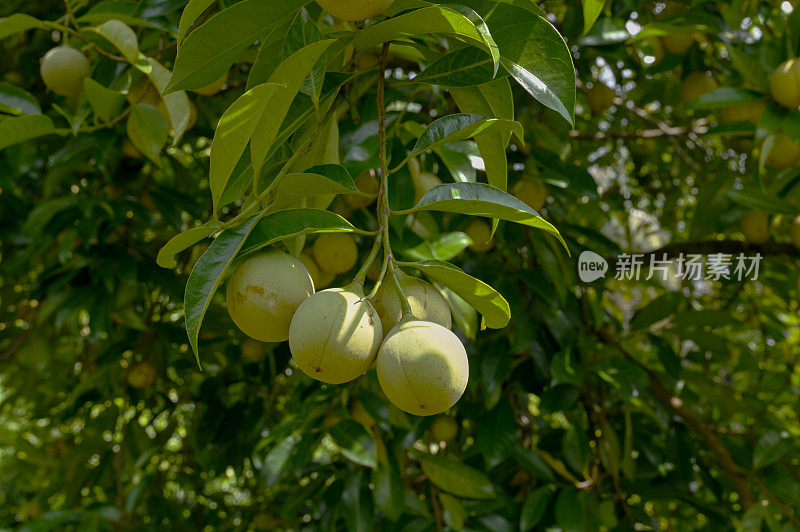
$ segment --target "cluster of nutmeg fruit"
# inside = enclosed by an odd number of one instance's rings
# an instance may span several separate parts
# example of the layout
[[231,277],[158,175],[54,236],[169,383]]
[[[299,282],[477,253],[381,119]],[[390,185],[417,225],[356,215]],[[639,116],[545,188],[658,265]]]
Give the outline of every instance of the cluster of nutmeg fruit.
[[353,237],[343,233],[323,233],[316,240],[309,255],[303,254],[300,259],[277,250],[262,252],[242,262],[229,279],[226,296],[228,310],[235,324],[250,337],[263,342],[280,342],[288,339],[293,361],[309,377],[330,384],[346,383],[359,377],[375,365],[381,387],[388,399],[400,409],[415,415],[433,415],[449,409],[465,392],[469,371],[467,354],[460,340],[451,330],[451,314],[446,300],[434,286],[421,279],[406,274],[399,269],[395,271],[412,313],[403,313],[399,294],[392,284],[382,284],[372,301],[365,298],[363,288],[357,280],[342,288],[331,288],[315,292],[315,284],[304,260],[328,275],[348,271],[355,263],[357,250]]

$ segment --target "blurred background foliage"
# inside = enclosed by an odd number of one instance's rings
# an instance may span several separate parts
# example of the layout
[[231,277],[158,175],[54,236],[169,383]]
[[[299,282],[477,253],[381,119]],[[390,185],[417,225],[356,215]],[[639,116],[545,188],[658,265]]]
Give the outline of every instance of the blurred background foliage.
[[[548,197],[541,212],[568,240],[572,259],[543,233],[501,222],[492,251],[478,253],[466,247],[467,217],[421,215],[395,240],[407,257],[452,255],[468,273],[491,282],[510,302],[513,320],[507,329],[480,331],[470,312],[455,317],[470,357],[471,375],[466,395],[447,415],[455,424],[403,414],[384,399],[373,370],[347,386],[320,385],[293,369],[287,344],[253,344],[235,329],[218,294],[207,315],[201,337],[204,371],[198,371],[183,328],[183,288],[202,245],[179,255],[176,270],[158,268],[154,257],[168,238],[209,216],[208,149],[217,119],[245,87],[248,58],[233,66],[226,89],[214,96],[190,95],[198,110],[197,124],[156,165],[127,148],[124,126],[71,137],[47,137],[5,148],[0,159],[0,527],[30,530],[443,530],[800,530],[798,256],[789,229],[800,199],[800,167],[772,168],[762,156],[765,141],[781,128],[798,142],[797,115],[770,99],[766,76],[800,46],[800,16],[788,2],[693,2],[682,9],[652,2],[607,0],[587,33],[584,18],[599,2],[546,1],[539,4],[570,46],[580,82],[574,128],[520,91],[514,95],[527,140],[509,149],[509,190],[521,179],[541,180]],[[671,253],[761,252],[764,257],[758,281],[616,280],[612,274],[591,284],[579,283],[573,262],[587,248],[605,257],[665,248]],[[0,41],[4,83],[21,86],[43,104],[56,101],[39,80],[39,59],[54,43],[48,31],[27,31]],[[373,75],[356,88],[359,123],[346,116],[339,124],[343,164],[355,173],[375,164],[377,140],[368,128],[375,115]],[[185,2],[166,0],[116,2],[147,23],[137,28],[142,50],[164,49],[162,61],[170,63],[169,46]],[[423,158],[422,167],[449,183],[458,171],[482,179],[472,142],[464,142]],[[445,90],[418,91],[390,79],[387,99],[417,102],[412,118],[423,124],[454,107]],[[770,242],[748,245],[740,231],[740,218],[753,208],[769,213]],[[766,109],[756,123],[724,116],[743,96],[709,91],[717,86],[746,91]],[[64,16],[63,2],[4,2],[0,16],[23,12],[48,21]],[[420,70],[411,59],[392,55],[395,80]],[[370,213],[334,203],[357,227],[371,224]],[[399,174],[397,192],[411,202],[410,177]],[[78,13],[113,3],[71,2]],[[350,161],[347,154],[367,152],[370,158]]]

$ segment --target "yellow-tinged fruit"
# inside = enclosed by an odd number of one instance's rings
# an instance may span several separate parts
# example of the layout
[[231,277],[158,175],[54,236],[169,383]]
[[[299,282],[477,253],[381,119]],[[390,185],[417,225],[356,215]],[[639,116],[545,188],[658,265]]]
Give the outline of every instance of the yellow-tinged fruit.
[[[449,306],[439,291],[431,284],[421,279],[406,274],[397,268],[396,273],[399,283],[405,294],[413,315],[419,319],[436,323],[449,329],[452,324],[452,319]],[[374,303],[384,331],[389,331],[400,322],[402,315],[402,308],[399,296],[389,278],[390,273],[388,271],[385,278],[374,299]]]
[[155,366],[151,363],[147,361],[141,361],[130,366],[127,372],[126,379],[129,385],[134,388],[140,389],[149,388],[154,384],[157,374]]
[[800,146],[796,142],[783,132],[778,132],[775,136],[774,142],[766,158],[766,164],[771,167],[777,169],[781,169],[786,168],[794,164],[800,157]]
[[315,290],[322,289],[328,287],[335,278],[335,274],[322,270],[318,265],[310,250],[306,250],[300,255],[299,259],[306,267],[313,281]]
[[432,439],[437,442],[449,442],[455,439],[458,433],[459,427],[458,423],[451,417],[446,415],[441,415],[436,417],[429,429],[430,434]]
[[251,362],[258,362],[262,360],[266,353],[266,347],[264,343],[248,338],[241,343],[241,354],[244,359]]
[[336,274],[347,272],[355,265],[358,255],[357,247],[351,235],[344,233],[323,233],[318,237],[313,246],[313,255],[318,265],[322,270]]
[[340,384],[354,380],[367,371],[374,361],[383,336],[382,327],[376,311],[359,290],[347,288],[333,288],[316,293],[301,304],[295,313],[290,326],[289,345],[294,361],[305,374],[317,380],[332,384]]
[[438,185],[442,185],[442,181],[435,175],[426,171],[422,171],[416,175],[412,174],[413,181],[415,192],[415,202],[418,202],[429,190]]
[[317,0],[317,3],[326,11],[335,17],[343,20],[352,21],[358,21],[373,17],[381,13],[391,5],[394,0]]
[[126,156],[130,158],[137,159],[141,159],[142,155],[140,151],[134,146],[130,140],[126,138],[123,141],[121,149],[122,153]]
[[[357,188],[361,191],[370,194],[377,194],[380,184],[372,170],[368,170],[359,175],[354,182]],[[348,205],[355,209],[363,208],[375,201],[375,196],[364,196],[353,194],[347,194],[342,197]]]
[[757,211],[753,210],[746,213],[742,219],[740,227],[747,241],[754,244],[762,244],[768,241],[770,236],[769,229],[769,223],[768,214],[763,211]]
[[83,80],[90,74],[90,64],[86,57],[79,51],[68,46],[59,46],[48,51],[43,57],[40,68],[41,77],[46,86],[55,93],[64,96],[74,96],[80,94],[83,89]]
[[726,123],[735,122],[751,122],[757,125],[766,106],[766,101],[751,101],[726,107],[721,110],[721,120]]
[[421,165],[416,157],[411,157],[408,161],[408,166],[409,172],[413,179],[420,174],[422,170]]
[[693,72],[688,75],[681,81],[680,92],[682,100],[686,103],[692,102],[701,96],[716,89],[718,85],[716,81],[709,72]]
[[238,266],[228,282],[226,297],[227,308],[233,320],[240,330],[252,338],[265,342],[280,342],[289,339],[289,328],[293,314],[302,302],[314,293],[313,282],[305,266],[297,259],[279,251],[270,251],[256,255]]
[[377,356],[377,375],[383,392],[392,403],[403,411],[421,416],[438,414],[452,407],[464,393],[468,381],[469,365],[466,351],[456,335],[440,324],[412,319],[406,319],[387,334]]
[[790,231],[792,241],[796,247],[800,248],[800,215],[793,220]]
[[596,115],[603,112],[613,105],[615,96],[615,91],[604,84],[599,82],[595,82],[590,89],[586,89],[585,93],[588,105],[592,114]]
[[357,400],[349,406],[349,412],[352,419],[362,424],[367,428],[371,428],[376,425],[376,421],[374,419],[367,411],[361,401]]
[[792,109],[798,109],[800,106],[800,60],[792,58],[786,61],[777,67],[769,76],[769,82],[770,92],[774,100],[786,107]]
[[493,248],[495,242],[491,238],[491,228],[489,224],[478,218],[473,218],[465,228],[464,231],[470,238],[472,242],[469,247],[473,251],[477,253],[484,253]]
[[662,36],[662,42],[664,47],[669,53],[678,55],[686,53],[691,48],[695,41],[695,33],[691,32],[680,32]]
[[193,89],[193,92],[205,96],[210,96],[220,92],[224,86],[227,82],[229,73],[226,71],[222,76],[213,82],[201,88]]
[[548,196],[546,187],[541,179],[526,177],[517,182],[512,189],[512,194],[532,208],[537,211],[543,208],[546,202]]
[[147,104],[156,107],[163,104],[163,103],[158,91],[152,83],[145,77],[140,80],[130,88],[126,96],[127,101],[132,104]]

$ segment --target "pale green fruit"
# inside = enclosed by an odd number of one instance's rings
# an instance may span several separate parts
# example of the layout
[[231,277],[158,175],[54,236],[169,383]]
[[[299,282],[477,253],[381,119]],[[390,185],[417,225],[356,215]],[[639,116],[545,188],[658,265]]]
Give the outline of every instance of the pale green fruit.
[[228,310],[233,320],[240,330],[252,338],[265,342],[280,342],[289,339],[289,329],[293,314],[303,301],[314,293],[314,287],[310,274],[301,261],[280,251],[269,251],[257,255],[240,264],[229,280],[226,295]]
[[596,115],[604,111],[613,105],[615,94],[614,90],[604,84],[596,81],[591,88],[587,89],[585,93],[590,110],[593,115]]
[[[354,183],[360,191],[370,194],[377,194],[380,184],[377,178],[372,172],[368,170],[360,174],[356,179]],[[346,203],[354,209],[365,208],[377,199],[373,196],[364,196],[353,194],[347,194],[342,197]]]
[[83,80],[90,74],[90,64],[86,57],[79,51],[67,46],[59,46],[48,51],[42,59],[40,70],[43,81],[48,88],[57,94],[65,96],[74,96],[80,94],[83,89]]
[[132,365],[128,370],[126,377],[128,383],[132,388],[142,389],[151,387],[155,382],[157,375],[157,371],[154,365],[147,361],[142,361]]
[[494,244],[491,233],[491,228],[489,224],[478,218],[473,218],[465,228],[464,233],[468,235],[472,241],[469,247],[473,251],[477,253],[484,253],[493,248]]
[[766,165],[777,169],[787,168],[793,165],[800,157],[800,146],[790,137],[781,130],[774,136],[774,142],[766,158]]
[[415,191],[415,201],[417,202],[430,190],[434,187],[442,184],[442,181],[434,174],[425,171],[421,171],[416,174],[412,173],[413,183]]
[[347,272],[355,265],[358,257],[358,249],[351,235],[344,233],[323,233],[317,239],[312,247],[313,255],[320,269],[336,274]]
[[376,365],[379,382],[384,393],[395,406],[409,413],[422,416],[438,414],[452,407],[465,392],[469,374],[469,365],[466,351],[456,335],[446,328],[435,323],[408,318],[388,333],[378,353]]
[[701,96],[716,89],[718,85],[716,81],[709,72],[693,72],[686,76],[681,82],[680,93],[683,100],[686,104],[692,102]]
[[753,210],[746,213],[741,221],[741,230],[748,242],[755,244],[762,244],[768,241],[770,236],[768,220],[768,214],[763,211],[757,211]]
[[343,20],[352,21],[358,21],[373,17],[381,13],[391,5],[394,0],[317,0],[317,3],[326,11],[335,17]]
[[[453,325],[450,310],[446,301],[439,291],[428,282],[408,275],[397,268],[396,273],[401,287],[411,308],[412,314],[419,319],[436,323],[449,329]],[[402,306],[398,295],[387,273],[387,277],[381,286],[374,299],[374,304],[380,318],[384,331],[389,331],[400,322],[402,315]]]
[[449,442],[456,438],[459,429],[459,425],[452,417],[445,415],[439,415],[433,422],[429,429],[429,432],[433,440],[437,442]]
[[367,371],[374,361],[383,336],[382,327],[376,311],[357,288],[334,288],[318,292],[303,302],[294,314],[289,331],[289,345],[294,361],[305,374],[317,380],[332,384],[339,384],[352,381]]
[[791,109],[798,109],[800,106],[800,60],[792,58],[779,65],[768,77],[771,96],[781,105]]

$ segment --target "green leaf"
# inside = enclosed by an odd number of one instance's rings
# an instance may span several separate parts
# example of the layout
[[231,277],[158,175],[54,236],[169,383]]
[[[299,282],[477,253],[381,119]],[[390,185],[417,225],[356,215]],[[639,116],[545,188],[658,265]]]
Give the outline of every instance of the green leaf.
[[257,85],[267,82],[270,76],[278,65],[282,62],[283,56],[275,51],[283,49],[284,44],[288,31],[289,27],[293,21],[288,19],[281,24],[272,28],[267,36],[264,37],[263,42],[260,46],[258,54],[250,69],[247,81],[246,90],[250,89]]
[[737,203],[751,209],[760,210],[774,214],[782,214],[793,215],[797,213],[798,208],[791,203],[783,199],[757,189],[744,189],[742,190],[728,190],[726,194],[730,198]]
[[523,504],[521,512],[519,528],[520,532],[527,532],[533,529],[537,525],[544,515],[548,507],[553,494],[553,488],[550,486],[543,486],[530,493]]
[[496,133],[512,133],[522,141],[523,137],[522,125],[518,122],[502,119],[487,118],[482,116],[467,114],[452,114],[436,120],[429,125],[418,140],[409,155],[415,155],[441,144],[459,141],[478,135]]
[[477,313],[473,307],[462,298],[446,287],[441,287],[437,286],[449,305],[455,323],[463,332],[467,338],[475,340],[478,328],[477,317]]
[[426,83],[451,87],[464,87],[478,85],[492,80],[494,76],[491,57],[482,50],[471,46],[463,48],[442,56],[432,63],[414,78],[414,82]]
[[209,187],[211,192],[214,211],[219,207],[219,202],[233,171],[241,157],[261,117],[279,86],[275,84],[267,83],[255,87],[244,94],[231,104],[223,114],[216,129],[212,144],[210,160]]
[[160,165],[159,156],[161,148],[166,143],[168,132],[168,126],[166,118],[153,106],[145,104],[133,104],[131,113],[127,120],[127,135],[136,148],[155,163]]
[[137,68],[147,75],[150,80],[159,92],[169,115],[169,122],[173,131],[173,145],[175,145],[185,131],[188,126],[190,117],[190,108],[189,99],[184,91],[176,91],[166,94],[165,91],[166,86],[171,76],[170,72],[153,58],[147,57],[145,62],[140,63]]
[[794,447],[791,439],[783,436],[775,431],[770,431],[760,438],[753,452],[753,468],[759,469],[775,463],[790,451]]
[[689,104],[686,108],[693,109],[711,109],[725,107],[739,104],[764,100],[764,95],[756,92],[738,88],[728,87],[720,87],[702,95]]
[[306,172],[296,173],[291,173],[284,175],[276,189],[276,202],[286,203],[298,200],[306,197],[333,194],[353,194],[365,196],[369,195],[359,190],[350,175],[344,167],[334,164],[324,164],[309,168]]
[[568,251],[566,244],[556,228],[542,218],[525,203],[495,187],[480,183],[456,183],[435,186],[422,197],[415,207],[400,211],[395,211],[395,215],[430,210],[474,215],[501,219],[541,229],[555,236]]
[[307,4],[311,0],[245,0],[229,7],[218,13],[187,36],[179,50],[176,58],[173,75],[165,91],[166,93],[183,89],[195,89],[207,85],[220,78],[250,45],[267,34],[272,28],[293,17],[300,8]]
[[375,443],[371,435],[365,427],[359,423],[349,419],[342,421],[330,428],[330,435],[345,457],[357,464],[372,468],[376,468],[376,450]]
[[84,92],[95,114],[102,120],[107,122],[120,111],[121,106],[124,101],[124,95],[120,92],[105,87],[91,78],[84,78]]
[[456,498],[445,493],[439,493],[439,499],[444,509],[444,514],[443,516],[446,524],[456,531],[461,531],[464,527],[464,523],[468,516],[466,511],[460,501]]
[[462,232],[453,232],[440,235],[434,240],[426,240],[414,247],[399,250],[400,253],[415,260],[421,260],[436,259],[446,261],[453,259],[457,256],[472,243],[471,238]]
[[482,314],[487,327],[499,329],[505,327],[510,319],[510,309],[507,301],[495,290],[487,284],[471,276],[455,266],[441,261],[429,260],[427,261],[401,264],[418,269],[429,278],[448,288]]
[[0,150],[12,145],[28,140],[50,134],[55,132],[55,127],[51,119],[45,115],[38,114],[36,115],[24,115],[4,118],[0,123]]
[[196,21],[211,5],[215,3],[215,0],[189,0],[189,1],[183,11],[179,22],[177,39],[179,48],[186,34],[190,28]]
[[565,532],[583,532],[584,528],[583,509],[576,491],[565,489],[560,492],[555,503],[555,512],[556,520],[555,525],[560,528]]
[[426,455],[421,460],[422,470],[431,482],[439,488],[444,491],[460,497],[475,499],[492,499],[496,497],[497,493],[489,477],[480,471],[464,464],[454,459],[438,455],[434,456]]
[[[475,435],[476,444],[482,453],[489,468],[494,468],[508,458],[511,451],[517,442],[518,428],[513,408],[507,400],[502,400],[492,409],[483,413],[477,420]],[[511,357],[511,354],[499,354],[495,356]]]
[[[294,22],[289,28],[284,43],[284,56],[288,56],[309,45],[323,39],[322,34],[318,27],[308,16],[307,10],[303,9],[297,15]],[[315,107],[318,107],[321,92],[325,74],[326,59],[324,53],[316,61],[305,78],[299,90],[310,96]]]
[[173,268],[175,265],[175,256],[179,253],[211,235],[220,228],[212,225],[202,225],[204,226],[195,227],[182,232],[172,237],[160,250],[157,256],[156,261],[158,265],[164,268]]
[[302,48],[284,60],[275,70],[270,77],[268,83],[279,85],[267,104],[270,112],[259,115],[259,120],[250,140],[251,158],[255,174],[259,173],[262,165],[275,141],[281,126],[304,80],[328,47],[336,41],[328,39],[312,43]]
[[226,229],[217,236],[206,251],[198,260],[188,278],[185,290],[184,302],[185,312],[185,325],[189,339],[199,365],[198,337],[201,324],[208,307],[228,268],[261,216],[255,215],[236,228]]
[[240,255],[243,256],[252,253],[281,240],[293,237],[320,232],[360,232],[342,217],[329,211],[315,209],[301,208],[279,211],[265,215],[257,224],[242,247]]
[[141,61],[139,54],[138,44],[138,40],[134,31],[126,24],[118,20],[110,20],[92,28],[87,29],[102,36],[116,48],[129,63],[135,65]]
[[35,97],[25,90],[12,84],[5,82],[0,82],[0,111],[17,115],[21,114],[32,115],[37,115],[42,113],[38,102]]
[[586,35],[591,29],[601,12],[605,4],[605,0],[582,0],[583,15],[584,21],[584,29],[583,34]]
[[376,506],[388,518],[393,521],[397,521],[403,513],[405,490],[403,479],[396,460],[390,452],[387,457],[387,461],[378,460],[375,468],[372,473],[372,482],[374,486],[373,494]]
[[45,28],[45,24],[38,19],[26,14],[18,13],[4,18],[0,19],[0,39],[2,39],[30,29],[38,28],[42,29]]

